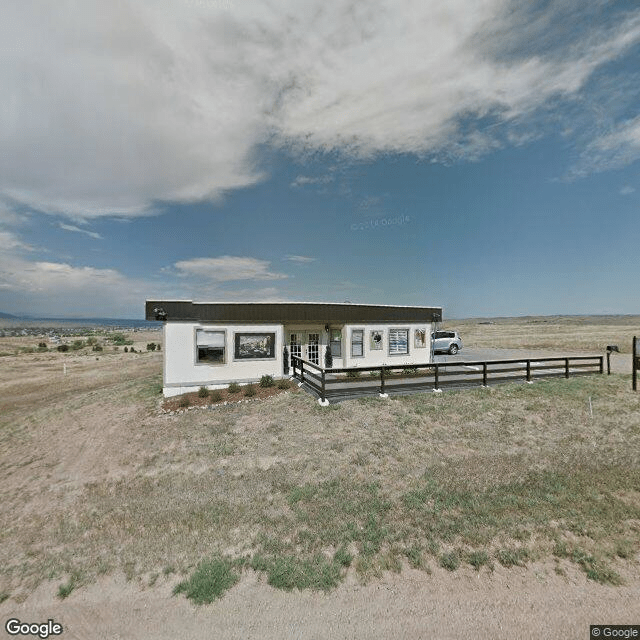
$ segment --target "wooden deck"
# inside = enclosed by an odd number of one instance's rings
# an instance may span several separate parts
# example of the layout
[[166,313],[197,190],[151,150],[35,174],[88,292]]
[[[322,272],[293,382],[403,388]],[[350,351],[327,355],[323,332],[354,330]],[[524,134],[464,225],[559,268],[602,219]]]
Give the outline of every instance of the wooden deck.
[[571,356],[565,357],[474,362],[430,363],[416,366],[418,371],[409,373],[409,367],[366,367],[355,369],[324,369],[310,362],[296,358],[294,376],[305,390],[325,403],[333,403],[360,397],[375,397],[441,391],[454,388],[468,388],[510,382],[531,382],[550,377],[568,377],[598,373],[603,374],[603,356]]

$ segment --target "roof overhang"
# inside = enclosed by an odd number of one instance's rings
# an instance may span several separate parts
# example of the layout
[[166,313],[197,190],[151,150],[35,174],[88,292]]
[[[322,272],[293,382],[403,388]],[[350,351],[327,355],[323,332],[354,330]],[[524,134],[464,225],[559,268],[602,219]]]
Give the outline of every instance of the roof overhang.
[[223,323],[286,324],[303,323],[326,324],[338,324],[403,322],[407,323],[438,322],[442,320],[442,307],[428,307],[377,305],[345,303],[282,302],[195,302],[188,300],[146,300],[145,320],[153,321]]

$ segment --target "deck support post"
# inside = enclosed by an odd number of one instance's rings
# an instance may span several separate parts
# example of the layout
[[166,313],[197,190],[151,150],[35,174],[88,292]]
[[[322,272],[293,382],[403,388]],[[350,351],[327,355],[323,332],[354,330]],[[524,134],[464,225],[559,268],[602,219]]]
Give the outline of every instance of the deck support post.
[[565,358],[565,378],[569,378],[569,358]]

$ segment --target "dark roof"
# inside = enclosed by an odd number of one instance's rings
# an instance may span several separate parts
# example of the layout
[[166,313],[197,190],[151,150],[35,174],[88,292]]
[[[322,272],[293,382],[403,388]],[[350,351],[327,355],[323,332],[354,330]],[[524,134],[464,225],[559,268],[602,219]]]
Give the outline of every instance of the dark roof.
[[328,324],[394,322],[416,323],[442,321],[442,307],[424,307],[336,303],[280,302],[223,302],[163,301],[146,300],[146,320],[187,321],[221,323],[274,323],[279,324],[308,323]]

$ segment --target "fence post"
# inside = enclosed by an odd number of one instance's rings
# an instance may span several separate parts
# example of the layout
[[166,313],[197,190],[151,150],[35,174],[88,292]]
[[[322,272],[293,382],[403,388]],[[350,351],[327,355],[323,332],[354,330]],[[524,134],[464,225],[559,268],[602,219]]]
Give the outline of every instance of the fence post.
[[531,362],[532,361],[528,360],[526,362],[526,378],[527,382],[531,382]]
[[439,376],[438,363],[434,363],[435,367],[434,389],[434,391],[438,391],[439,389]]
[[302,360],[300,360],[300,379],[304,384],[304,361]]
[[569,378],[569,358],[565,358],[565,378]]
[[384,396],[385,394],[385,368],[381,367],[380,371],[381,385],[380,390],[380,394]]
[[292,369],[292,373],[294,380],[297,376],[297,357],[293,355],[291,357]]
[[637,362],[638,358],[637,353],[637,339],[635,335],[633,338],[632,369],[632,388],[635,392],[637,389]]
[[483,386],[486,387],[487,387],[487,363],[485,362],[483,362]]

